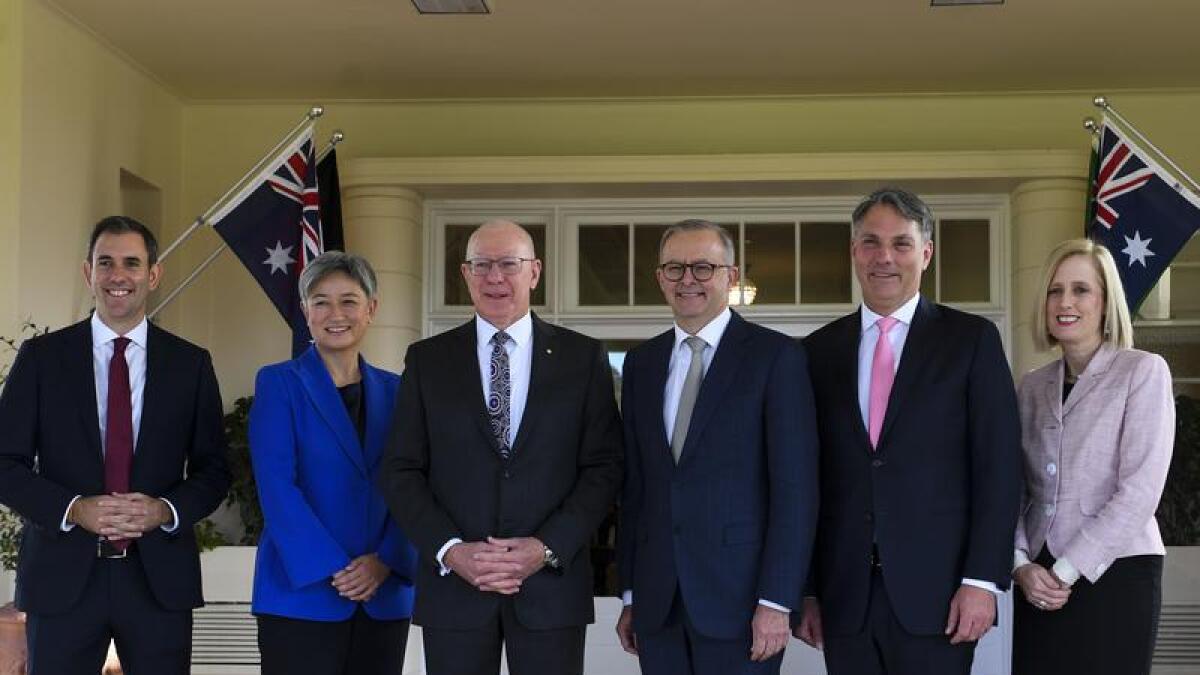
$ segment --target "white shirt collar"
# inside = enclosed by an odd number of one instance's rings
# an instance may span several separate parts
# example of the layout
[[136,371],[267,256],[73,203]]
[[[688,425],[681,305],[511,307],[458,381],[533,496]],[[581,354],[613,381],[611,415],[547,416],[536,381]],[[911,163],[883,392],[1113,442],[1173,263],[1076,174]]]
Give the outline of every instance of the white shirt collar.
[[[890,315],[891,316],[907,326],[911,324],[921,297],[919,292]],[[874,312],[864,303],[861,306],[861,331],[865,332],[876,324],[883,316]]]
[[[524,316],[504,330],[517,346],[523,346],[530,342],[532,334],[532,321],[530,312],[526,312]],[[500,330],[477,313],[475,322],[477,337],[477,345],[481,346],[490,344],[492,337]]]
[[[93,347],[97,347],[112,341],[121,336],[111,329],[98,317],[98,313],[93,312],[91,318],[91,326]],[[138,324],[123,336],[143,349],[146,349],[148,330],[148,321],[144,316]]]
[[[727,307],[697,332],[696,336],[700,337],[708,346],[716,348],[732,317],[731,310]],[[680,345],[690,334],[683,330],[676,322],[674,328],[674,349],[678,350]]]

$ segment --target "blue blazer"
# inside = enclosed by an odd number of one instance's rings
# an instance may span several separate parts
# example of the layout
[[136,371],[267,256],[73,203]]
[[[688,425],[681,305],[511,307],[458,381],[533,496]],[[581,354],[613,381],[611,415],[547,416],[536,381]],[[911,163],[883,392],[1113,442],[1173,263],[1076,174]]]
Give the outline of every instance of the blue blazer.
[[374,551],[393,573],[363,607],[369,616],[384,621],[411,617],[415,550],[389,515],[375,478],[400,379],[396,374],[372,367],[360,358],[366,408],[366,444],[363,448],[342,400],[316,349],[311,347],[297,359],[261,368],[257,377],[249,431],[253,467],[265,522],[257,553],[252,604],[255,613],[322,621],[350,619],[358,603],[340,597],[331,584],[331,576],[358,556]]
[[817,435],[804,348],[790,337],[751,323],[734,312],[702,382],[679,463],[675,464],[663,419],[664,394],[675,333],[668,331],[629,351],[623,370],[623,412],[626,456],[619,545],[622,590],[633,590],[634,628],[640,633],[651,633],[665,625],[677,587],[693,624],[700,634],[715,639],[736,639],[748,635],[759,599],[799,610],[817,523]]

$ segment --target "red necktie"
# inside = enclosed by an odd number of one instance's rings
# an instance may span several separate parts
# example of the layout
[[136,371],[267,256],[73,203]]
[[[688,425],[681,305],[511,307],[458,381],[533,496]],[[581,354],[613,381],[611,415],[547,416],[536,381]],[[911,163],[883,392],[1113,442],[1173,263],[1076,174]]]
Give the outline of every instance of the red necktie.
[[[105,493],[128,493],[130,488],[130,474],[133,451],[133,429],[129,372],[124,352],[130,341],[127,337],[119,337],[114,340],[114,353],[109,365],[108,380],[104,467],[105,471]],[[112,540],[112,545],[123,551],[131,542],[126,539]]]

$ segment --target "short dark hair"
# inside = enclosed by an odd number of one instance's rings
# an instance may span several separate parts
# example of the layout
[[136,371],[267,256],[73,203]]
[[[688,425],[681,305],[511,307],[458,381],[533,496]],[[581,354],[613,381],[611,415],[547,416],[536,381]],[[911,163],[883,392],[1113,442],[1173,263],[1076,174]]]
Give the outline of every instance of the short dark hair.
[[90,237],[87,257],[87,261],[91,263],[96,243],[100,236],[105,233],[120,234],[133,232],[139,234],[143,239],[148,255],[148,265],[155,265],[158,260],[158,244],[155,236],[147,227],[135,219],[125,216],[114,215],[103,218],[94,226]]
[[878,205],[889,206],[905,219],[915,223],[924,241],[932,241],[934,230],[934,216],[927,204],[914,193],[897,187],[885,187],[875,191],[863,199],[854,210],[852,217],[852,235],[857,236],[861,229],[862,222],[869,210]]

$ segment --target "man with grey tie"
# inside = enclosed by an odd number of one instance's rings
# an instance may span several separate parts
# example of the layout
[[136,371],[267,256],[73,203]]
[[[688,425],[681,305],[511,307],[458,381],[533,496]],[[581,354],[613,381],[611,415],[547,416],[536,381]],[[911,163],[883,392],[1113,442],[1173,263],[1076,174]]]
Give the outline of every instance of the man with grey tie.
[[660,240],[657,279],[676,321],[673,328],[630,351],[624,364],[622,401],[625,432],[625,482],[622,495],[619,565],[625,605],[616,629],[625,650],[638,656],[643,673],[681,674],[778,673],[789,634],[790,613],[798,607],[807,572],[817,519],[817,448],[814,409],[804,350],[795,339],[749,322],[728,309],[728,292],[738,279],[733,242],[724,228],[704,220],[685,220],[670,227]]
[[616,498],[621,472],[621,437],[610,368],[601,342],[543,321],[530,311],[531,292],[540,280],[541,267],[528,232],[513,222],[496,220],[483,224],[471,235],[461,270],[473,300],[475,317],[459,327],[410,346],[379,480],[391,511],[420,552],[414,622],[423,627],[427,671],[433,675],[496,675],[504,646],[510,672],[514,674],[582,674],[586,625],[594,619],[592,580],[588,542]]

